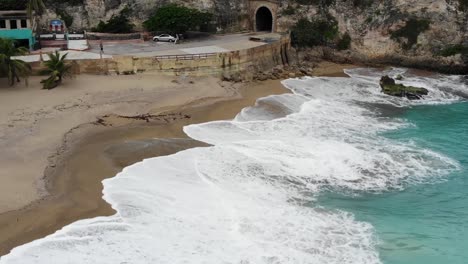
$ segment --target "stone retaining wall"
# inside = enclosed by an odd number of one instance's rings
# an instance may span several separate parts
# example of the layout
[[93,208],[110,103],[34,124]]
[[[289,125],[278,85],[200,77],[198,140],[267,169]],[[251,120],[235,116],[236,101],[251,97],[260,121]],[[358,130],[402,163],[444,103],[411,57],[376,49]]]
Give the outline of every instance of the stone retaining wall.
[[239,72],[248,74],[257,71],[270,69],[277,65],[284,65],[289,63],[290,58],[289,51],[291,47],[289,36],[283,36],[278,41],[252,48],[243,50],[221,53],[202,54],[192,55],[184,55],[145,57],[115,56],[111,59],[87,60],[80,60],[76,61],[76,73],[97,74],[133,74],[139,72],[156,72],[179,75],[182,74],[198,76],[201,75],[214,75]]
[[142,33],[135,33],[121,34],[107,33],[91,32],[87,32],[85,37],[89,40],[125,40],[142,39],[144,38]]

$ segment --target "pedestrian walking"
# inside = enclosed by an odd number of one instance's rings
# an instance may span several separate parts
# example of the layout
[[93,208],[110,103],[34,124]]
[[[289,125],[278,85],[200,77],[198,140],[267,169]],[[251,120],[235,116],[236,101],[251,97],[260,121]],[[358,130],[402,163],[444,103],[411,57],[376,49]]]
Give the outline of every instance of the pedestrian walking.
[[102,60],[102,56],[104,52],[104,49],[102,39],[100,42],[100,56]]

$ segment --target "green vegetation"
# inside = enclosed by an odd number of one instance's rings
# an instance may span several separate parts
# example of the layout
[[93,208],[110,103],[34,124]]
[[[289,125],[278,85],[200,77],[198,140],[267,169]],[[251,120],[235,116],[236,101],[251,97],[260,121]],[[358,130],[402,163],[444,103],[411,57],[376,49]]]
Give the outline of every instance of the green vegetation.
[[405,38],[407,39],[406,43],[402,44],[403,49],[407,50],[413,47],[413,45],[417,43],[418,38],[419,34],[429,29],[430,23],[430,21],[428,20],[423,19],[419,20],[414,18],[409,19],[411,20],[406,21],[406,25],[401,28],[391,33],[391,38],[395,40],[400,41],[401,38]]
[[411,86],[405,86],[401,84],[395,84],[391,85],[385,85],[382,89],[382,91],[386,94],[394,96],[401,96],[406,93],[412,93],[416,94],[427,95],[424,88],[415,87]]
[[70,28],[73,23],[74,20],[73,17],[64,10],[57,8],[56,10],[56,14],[63,20],[67,28]]
[[337,37],[338,33],[338,24],[336,19],[332,15],[327,14],[322,18],[316,18],[311,21],[305,18],[301,18],[293,27],[291,32],[292,40],[293,45],[300,47],[311,47],[320,45],[324,45],[328,44]]
[[468,0],[458,0],[459,5],[459,9],[462,11],[468,11]]
[[422,95],[427,95],[427,91],[425,88],[421,88],[412,86],[405,86],[402,84],[395,84],[391,85],[386,85],[382,88],[382,92],[389,95],[394,96],[403,97],[409,94]]
[[307,0],[295,0],[298,4],[303,5],[310,5],[315,4],[312,2],[316,2],[317,1]]
[[294,15],[296,12],[296,7],[295,9],[292,5],[288,5],[282,12],[283,15]]
[[27,78],[31,71],[30,65],[21,60],[11,58],[14,56],[18,56],[27,54],[28,52],[27,48],[21,47],[17,48],[14,41],[10,39],[4,39],[0,38],[0,76],[6,76],[9,81],[9,85],[12,86],[17,82],[20,82],[20,78]]
[[[335,4],[337,0],[295,0],[296,3],[303,5],[315,5],[323,7],[328,7]],[[349,2],[351,1],[352,2],[354,7],[364,8],[369,6],[373,4],[373,0],[345,0]],[[466,1],[464,0],[459,0],[462,1]]]
[[394,79],[393,79],[388,76],[383,76],[380,81],[380,85],[382,89],[382,92],[388,95],[399,97],[405,97],[411,100],[420,99],[423,95],[427,95],[429,92],[427,89],[423,88],[416,87],[410,86],[406,86],[402,84],[396,84]]
[[28,0],[1,0],[0,3],[0,10],[22,10],[26,9]]
[[44,62],[46,69],[41,73],[49,75],[48,78],[41,81],[43,85],[43,89],[52,89],[56,87],[62,83],[63,78],[72,77],[72,66],[64,61],[69,53],[62,55],[57,51],[54,52],[56,53],[48,54],[50,60]]
[[305,5],[316,5],[324,7],[328,7],[334,4],[335,4],[335,0],[295,0],[298,4]]
[[372,6],[373,0],[350,0],[354,3],[353,4],[354,7],[363,8],[369,7],[371,4]]
[[468,46],[460,45],[462,44],[456,44],[458,45],[453,45],[445,48],[441,50],[438,54],[438,55],[446,57],[452,56],[458,54],[468,54]]
[[41,15],[45,10],[46,8],[43,1],[41,0],[28,0],[27,7],[28,14],[31,18],[33,16],[33,12],[37,15]]
[[131,12],[131,10],[127,7],[123,8],[118,15],[114,15],[106,22],[100,21],[96,28],[93,29],[93,31],[101,32],[106,33],[129,33],[133,32],[134,26],[129,20],[129,16]]
[[339,40],[337,44],[338,51],[339,50],[346,50],[350,48],[351,44],[351,37],[347,31]]
[[56,6],[58,4],[65,4],[69,6],[73,6],[82,5],[84,4],[84,0],[45,0],[46,4],[52,6]]
[[43,0],[28,0],[27,5],[27,12],[30,19],[31,24],[33,31],[35,30],[38,23],[38,17],[40,17],[46,9]]
[[213,14],[206,12],[202,12],[198,10],[174,4],[169,4],[157,9],[153,15],[146,21],[144,23],[145,28],[150,31],[163,31],[171,33],[183,33],[189,30],[202,30],[207,31],[213,18]]

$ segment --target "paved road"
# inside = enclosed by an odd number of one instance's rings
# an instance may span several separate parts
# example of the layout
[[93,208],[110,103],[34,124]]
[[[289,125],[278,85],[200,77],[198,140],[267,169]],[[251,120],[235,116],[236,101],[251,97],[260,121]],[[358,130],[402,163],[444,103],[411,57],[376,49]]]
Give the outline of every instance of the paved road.
[[[104,43],[104,53],[110,55],[130,55],[142,57],[146,56],[165,55],[193,54],[204,53],[212,53],[246,49],[257,46],[264,45],[264,42],[260,42],[250,41],[249,38],[256,35],[255,33],[247,33],[243,34],[218,35],[196,40],[190,40],[176,44],[172,43],[148,41],[143,43]],[[97,53],[101,51],[98,43],[91,44],[91,50],[88,52]],[[276,38],[276,35],[271,35],[272,38]]]
[[[241,34],[217,35],[202,39],[183,42],[179,44],[149,41],[142,43],[129,43],[128,41],[104,43],[104,51],[103,58],[111,58],[116,55],[128,55],[138,57],[148,57],[160,55],[180,55],[189,54],[212,53],[216,53],[239,50],[246,49],[266,44],[266,42],[252,41],[248,39],[253,36],[264,39],[278,39],[280,35],[276,34],[245,33],[247,34]],[[100,51],[99,42],[95,42],[91,45],[91,49],[87,51],[75,51],[71,50],[59,52],[62,54],[68,53],[67,59],[71,60],[90,59],[100,59]],[[40,61],[40,55],[34,54],[35,55],[17,56],[16,58],[29,62]],[[43,59],[48,61],[48,56],[44,54]],[[49,52],[44,50],[44,53]]]

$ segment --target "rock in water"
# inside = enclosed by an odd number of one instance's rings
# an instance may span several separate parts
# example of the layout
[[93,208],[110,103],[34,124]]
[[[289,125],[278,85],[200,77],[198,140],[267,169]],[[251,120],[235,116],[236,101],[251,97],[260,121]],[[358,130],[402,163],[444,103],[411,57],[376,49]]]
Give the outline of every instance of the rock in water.
[[380,85],[382,89],[382,92],[388,95],[400,97],[405,97],[409,99],[410,100],[417,100],[422,99],[422,95],[426,95],[430,92],[427,89],[418,87],[409,86],[405,86],[402,84],[396,84],[394,79],[393,79],[387,75],[382,77],[380,81]]

